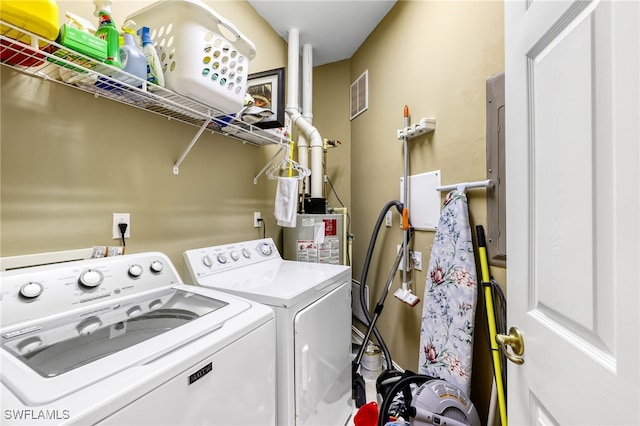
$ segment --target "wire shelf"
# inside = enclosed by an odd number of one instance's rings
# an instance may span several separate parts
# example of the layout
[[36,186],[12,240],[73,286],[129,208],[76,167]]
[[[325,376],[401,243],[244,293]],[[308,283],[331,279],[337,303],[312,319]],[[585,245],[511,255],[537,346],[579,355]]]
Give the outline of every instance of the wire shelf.
[[203,129],[257,146],[287,143],[285,138],[238,120],[234,117],[235,113],[228,113],[176,93],[163,87],[148,82],[128,73],[79,53],[6,22],[0,19],[0,60],[3,65],[23,73],[90,93],[97,97],[102,97],[200,128],[199,136]]

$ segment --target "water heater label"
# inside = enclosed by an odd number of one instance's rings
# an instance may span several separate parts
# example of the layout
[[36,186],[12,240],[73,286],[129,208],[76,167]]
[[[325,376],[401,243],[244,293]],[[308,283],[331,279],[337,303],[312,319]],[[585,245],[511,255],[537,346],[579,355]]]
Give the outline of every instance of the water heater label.
[[338,227],[337,226],[337,220],[335,219],[324,219],[323,222],[324,222],[325,232],[325,237],[328,236],[336,236]]
[[338,237],[334,236],[330,236],[325,238],[323,243],[319,244],[311,240],[297,240],[297,253],[296,260],[302,262],[319,263],[336,264],[340,264],[340,241]]

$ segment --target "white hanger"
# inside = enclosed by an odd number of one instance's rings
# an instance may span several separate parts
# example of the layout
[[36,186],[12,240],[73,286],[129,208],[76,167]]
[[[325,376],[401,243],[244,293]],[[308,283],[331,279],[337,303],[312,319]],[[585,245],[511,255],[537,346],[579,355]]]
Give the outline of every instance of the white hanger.
[[[264,168],[254,177],[254,184],[256,184],[259,176],[266,171],[266,174],[269,179],[278,179],[283,171],[287,171],[287,176],[294,177],[302,179],[311,175],[311,170],[302,166],[291,158],[291,143],[287,144],[283,144],[279,150],[274,155]],[[280,160],[276,161],[276,157],[284,150],[284,155]]]
[[[302,179],[311,175],[311,171],[307,168],[302,166],[291,158],[291,144],[288,144],[285,148],[285,153],[281,160],[274,163],[272,167],[267,170],[266,174],[269,179],[276,179],[279,177],[295,177],[299,179]],[[287,172],[287,175],[281,176],[282,172]]]

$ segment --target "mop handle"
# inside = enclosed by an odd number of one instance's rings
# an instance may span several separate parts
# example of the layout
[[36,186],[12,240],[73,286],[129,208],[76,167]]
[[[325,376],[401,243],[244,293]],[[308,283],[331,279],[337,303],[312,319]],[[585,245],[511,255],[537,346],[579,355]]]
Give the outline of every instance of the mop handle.
[[[409,223],[409,204],[408,175],[408,138],[406,135],[404,138],[404,205],[402,213],[402,227],[403,231],[408,231],[410,226]],[[404,125],[407,129],[409,125],[409,110],[408,105],[405,105],[403,111],[404,121]]]
[[501,423],[502,426],[507,426],[507,416],[504,385],[502,380],[501,365],[499,348],[495,338],[497,334],[493,301],[488,264],[485,235],[482,225],[477,225],[476,227],[479,255],[481,265],[482,283],[484,289],[487,318],[490,340],[490,346],[492,355],[494,370],[494,375],[496,383]]

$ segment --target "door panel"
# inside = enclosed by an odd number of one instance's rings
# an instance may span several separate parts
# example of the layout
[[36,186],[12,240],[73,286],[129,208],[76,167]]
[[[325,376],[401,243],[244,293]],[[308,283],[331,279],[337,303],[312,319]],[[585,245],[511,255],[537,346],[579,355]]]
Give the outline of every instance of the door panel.
[[638,350],[639,332],[637,266],[640,262],[640,207],[639,143],[640,91],[640,3],[633,1],[509,1],[505,2],[506,110],[507,226],[508,322],[522,331],[525,343],[524,365],[508,365],[508,418],[512,424],[636,424],[640,423]]
[[[606,13],[597,13],[587,10],[572,19],[565,19],[557,26],[554,37],[546,37],[543,43],[538,43],[528,55],[532,113],[529,117],[529,127],[533,129],[530,145],[534,183],[532,187],[532,260],[535,274],[530,277],[533,292],[529,308],[531,312],[548,318],[547,326],[563,329],[579,340],[583,340],[605,351],[611,351],[611,330],[612,300],[605,291],[598,298],[598,289],[607,285],[598,279],[598,271],[611,264],[610,253],[596,253],[597,237],[610,230],[595,209],[604,201],[610,206],[609,196],[611,185],[603,188],[603,193],[598,193],[598,180],[612,181],[612,169],[609,155],[601,156],[594,153],[606,154],[606,147],[610,147],[610,131],[599,136],[593,117],[609,113],[596,110],[598,103],[611,96],[611,92],[599,87],[610,87],[610,80],[602,78],[598,64],[611,64],[610,49],[599,49],[594,43],[597,20],[607,19]],[[597,125],[610,127],[611,120],[601,120]]]

